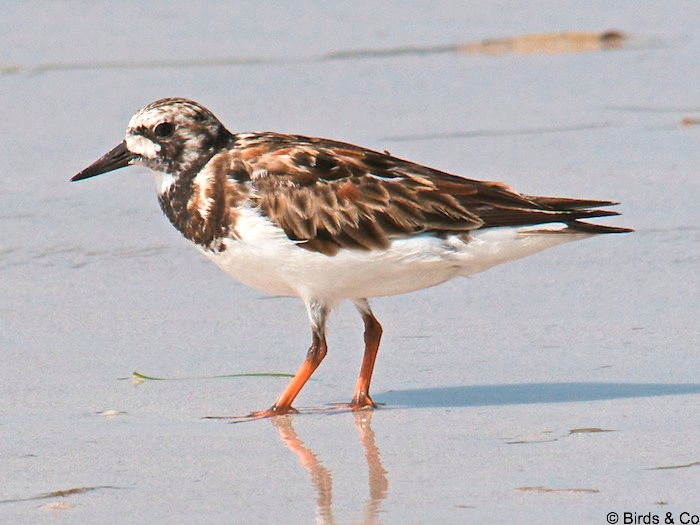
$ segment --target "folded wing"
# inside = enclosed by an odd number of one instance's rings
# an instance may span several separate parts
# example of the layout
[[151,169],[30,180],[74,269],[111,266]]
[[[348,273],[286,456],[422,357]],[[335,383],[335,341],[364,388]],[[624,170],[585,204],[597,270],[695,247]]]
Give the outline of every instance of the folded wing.
[[387,248],[393,239],[425,232],[437,235],[464,234],[476,229],[503,226],[521,226],[560,222],[567,224],[573,230],[595,233],[610,233],[630,230],[581,222],[580,219],[616,215],[617,212],[595,209],[616,204],[610,201],[584,200],[523,195],[500,183],[472,180],[442,172],[382,153],[343,143],[305,137],[265,133],[242,137],[237,144],[236,155],[249,169],[255,204],[293,240],[306,249],[332,255],[342,248],[370,250]]

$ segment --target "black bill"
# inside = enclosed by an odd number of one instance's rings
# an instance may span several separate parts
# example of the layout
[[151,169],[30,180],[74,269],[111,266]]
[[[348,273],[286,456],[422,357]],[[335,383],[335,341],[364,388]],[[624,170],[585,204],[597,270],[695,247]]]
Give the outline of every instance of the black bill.
[[85,179],[109,172],[130,165],[132,161],[136,156],[128,150],[124,141],[122,142],[89,166],[71,178],[70,181],[77,181]]

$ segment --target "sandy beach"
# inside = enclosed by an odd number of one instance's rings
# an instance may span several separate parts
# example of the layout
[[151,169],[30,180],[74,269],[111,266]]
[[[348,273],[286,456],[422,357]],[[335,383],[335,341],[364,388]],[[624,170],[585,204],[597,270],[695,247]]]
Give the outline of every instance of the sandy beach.
[[[19,2],[7,4],[0,20],[0,88],[3,139],[0,143],[0,471],[0,523],[285,523],[440,524],[483,523],[610,523],[609,513],[679,517],[700,514],[700,352],[700,229],[696,215],[700,198],[700,47],[698,2],[507,2],[247,2],[155,3],[145,12],[141,3]],[[427,290],[371,302],[385,332],[373,382],[374,400],[385,404],[373,413],[332,412],[328,403],[349,401],[362,355],[362,323],[350,304],[342,305],[329,320],[329,355],[297,400],[300,415],[236,424],[202,417],[243,414],[268,407],[288,380],[284,377],[216,377],[251,372],[294,373],[309,346],[308,321],[300,300],[266,296],[235,282],[193,249],[160,213],[151,174],[137,167],[73,185],[68,179],[121,140],[130,116],[147,102],[167,96],[191,97],[211,108],[232,131],[275,131],[341,139],[471,178],[502,181],[528,194],[618,200],[623,215],[603,222],[636,229],[633,234],[598,236]],[[134,379],[133,372],[165,380]]]

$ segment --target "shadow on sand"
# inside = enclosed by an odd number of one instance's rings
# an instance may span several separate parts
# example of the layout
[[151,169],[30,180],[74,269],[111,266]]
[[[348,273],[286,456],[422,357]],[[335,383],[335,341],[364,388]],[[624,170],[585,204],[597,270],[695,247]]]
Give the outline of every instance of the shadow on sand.
[[598,383],[573,382],[569,383],[544,383],[458,386],[389,391],[374,395],[375,400],[393,406],[421,408],[426,407],[467,407],[545,403],[564,403],[642,397],[650,397],[700,393],[700,384],[694,383],[669,384],[659,383]]

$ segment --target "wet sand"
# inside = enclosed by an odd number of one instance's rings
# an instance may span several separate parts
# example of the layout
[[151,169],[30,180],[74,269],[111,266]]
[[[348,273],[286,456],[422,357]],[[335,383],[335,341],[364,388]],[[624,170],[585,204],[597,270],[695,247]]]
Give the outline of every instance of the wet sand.
[[[697,513],[700,319],[700,230],[698,226],[700,131],[698,4],[689,2],[631,2],[495,7],[482,3],[275,3],[205,4],[196,9],[162,2],[143,14],[135,1],[108,5],[16,3],[0,19],[0,88],[5,139],[0,142],[0,385],[1,523],[370,523],[561,522],[604,523],[608,512]],[[211,377],[250,372],[293,372],[305,354],[309,338],[305,311],[298,300],[266,297],[233,281],[198,254],[161,216],[150,174],[134,168],[75,185],[67,179],[118,142],[132,113],[150,100],[180,95],[202,101],[234,131],[274,130],[346,140],[469,177],[503,181],[526,193],[620,200],[623,216],[605,222],[637,229],[633,235],[601,237],[566,245],[479,275],[406,296],[372,301],[385,332],[373,383],[376,400],[386,404],[372,414],[335,413],[325,404],[349,400],[362,356],[362,323],[348,304],[334,314],[329,325],[329,356],[297,400],[302,415],[238,424],[201,419],[207,415],[238,415],[268,406],[287,381],[285,377]],[[613,30],[625,35],[619,49],[590,49],[597,35]],[[588,48],[570,49],[570,37],[553,52],[541,44],[563,33],[577,33]],[[458,51],[484,42],[498,43],[499,53]],[[131,381],[133,372],[169,380]]]

